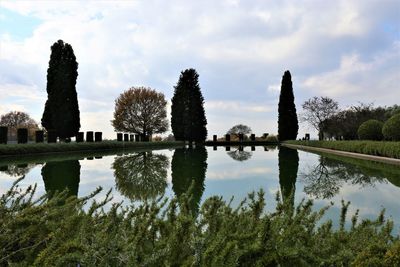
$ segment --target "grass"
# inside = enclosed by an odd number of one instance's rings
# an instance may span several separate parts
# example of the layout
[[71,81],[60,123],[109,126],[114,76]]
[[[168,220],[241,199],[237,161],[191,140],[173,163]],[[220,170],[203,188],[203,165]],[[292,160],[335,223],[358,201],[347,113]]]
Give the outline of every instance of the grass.
[[343,151],[358,153],[377,156],[388,157],[393,158],[400,159],[400,142],[378,141],[297,141],[291,140],[293,141],[286,141],[285,143],[297,145],[309,146],[313,147],[324,148]]
[[[119,204],[114,204],[107,212],[102,208],[109,202],[110,194],[101,203],[93,200],[100,189],[87,197],[79,199],[74,197],[66,198],[66,194],[57,194],[50,198],[44,196],[33,202],[36,187],[31,187],[24,191],[18,188],[18,180],[11,189],[0,198],[0,266],[77,266],[78,262],[82,266],[351,266],[400,266],[400,243],[399,236],[392,236],[393,222],[386,219],[383,212],[374,220],[358,221],[357,212],[351,219],[351,228],[344,227],[349,203],[342,202],[342,210],[338,229],[334,229],[332,221],[320,222],[328,207],[313,212],[313,201],[303,201],[294,208],[289,202],[282,202],[277,194],[277,207],[273,213],[264,213],[265,201],[263,192],[249,194],[247,202],[243,202],[238,208],[233,208],[219,197],[212,197],[205,200],[198,214],[190,211],[190,197],[185,193],[180,199],[147,201],[136,206],[123,207]],[[84,208],[90,200],[91,206]]]
[[77,143],[73,142],[69,143],[53,143],[49,144],[45,143],[17,144],[0,145],[0,157],[9,156],[17,156],[33,154],[44,153],[76,152],[83,151],[94,151],[121,150],[132,149],[155,148],[164,148],[182,146],[185,144],[182,142],[129,142],[107,141],[100,142],[96,142],[90,143],[86,142],[82,143]]

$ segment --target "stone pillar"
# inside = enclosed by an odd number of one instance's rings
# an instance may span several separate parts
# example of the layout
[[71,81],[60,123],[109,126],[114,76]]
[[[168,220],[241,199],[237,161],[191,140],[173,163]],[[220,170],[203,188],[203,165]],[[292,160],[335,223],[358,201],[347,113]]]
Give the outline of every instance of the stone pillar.
[[311,134],[307,133],[305,135],[305,140],[310,140],[310,135]]
[[251,151],[255,151],[255,146],[251,146]]
[[102,142],[102,132],[95,132],[95,142]]
[[42,130],[39,130],[35,131],[35,139],[36,143],[43,143],[44,141],[44,132]]
[[129,140],[129,134],[124,134],[124,142],[128,142]]
[[255,134],[251,134],[250,139],[251,137],[251,141],[255,141]]
[[225,149],[226,151],[230,151],[230,146],[226,146]]
[[217,142],[217,135],[213,135],[213,142]]
[[17,131],[17,140],[18,144],[22,143],[24,144],[28,142],[28,129],[26,128],[18,128]]
[[121,133],[117,133],[117,141],[121,141],[119,142],[123,141],[123,134]]
[[226,134],[225,137],[225,141],[230,142],[231,139],[229,134]]
[[129,136],[129,141],[132,142],[134,141],[134,136],[135,135],[131,134]]
[[244,136],[242,133],[239,133],[239,141],[242,142],[243,142]]
[[92,131],[87,131],[86,134],[86,142],[94,142],[94,132]]
[[78,132],[76,136],[76,142],[79,143],[84,142],[84,132]]
[[8,138],[8,127],[2,126],[0,126],[0,144],[7,144]]

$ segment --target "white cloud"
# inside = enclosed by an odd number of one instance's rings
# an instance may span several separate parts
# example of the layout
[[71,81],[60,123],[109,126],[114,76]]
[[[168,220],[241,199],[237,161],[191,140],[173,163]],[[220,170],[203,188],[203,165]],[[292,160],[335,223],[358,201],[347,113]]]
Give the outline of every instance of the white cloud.
[[375,54],[369,61],[362,61],[359,54],[352,54],[343,56],[339,67],[335,70],[309,77],[304,82],[305,87],[320,95],[326,95],[337,99],[346,96],[347,102],[354,103],[358,101],[365,102],[375,101],[379,103],[395,104],[400,98],[400,93],[398,89],[400,82],[400,42],[395,42],[391,50]]
[[[123,91],[134,85],[146,85],[161,91],[170,99],[181,70],[191,67],[196,68],[200,75],[200,83],[205,99],[209,133],[222,134],[238,120],[261,132],[276,132],[277,98],[283,71],[289,69],[293,75],[296,101],[302,101],[311,96],[325,94],[336,98],[340,102],[375,101],[377,105],[394,104],[395,99],[400,99],[395,86],[399,84],[399,50],[394,43],[399,41],[399,29],[400,19],[396,12],[400,7],[398,1],[348,1],[344,0],[327,2],[290,1],[241,1],[237,0],[189,2],[173,1],[2,1],[1,6],[23,15],[38,18],[41,22],[27,39],[16,41],[12,34],[0,34],[0,91],[11,90],[5,84],[13,84],[16,96],[12,102],[25,110],[32,110],[36,117],[40,119],[44,101],[29,102],[31,95],[26,95],[19,85],[35,88],[34,93],[45,97],[46,74],[50,53],[50,47],[58,38],[72,44],[79,63],[77,87],[80,104],[83,129],[96,128],[114,136],[108,129],[115,98]],[[10,99],[1,98],[0,106],[10,105]]]
[[215,172],[208,171],[206,176],[207,180],[226,180],[237,179],[241,179],[244,177],[248,177],[252,175],[257,175],[257,177],[263,177],[262,175],[271,173],[274,171],[270,168],[266,168],[257,167],[253,168],[243,168],[235,170],[219,170]]

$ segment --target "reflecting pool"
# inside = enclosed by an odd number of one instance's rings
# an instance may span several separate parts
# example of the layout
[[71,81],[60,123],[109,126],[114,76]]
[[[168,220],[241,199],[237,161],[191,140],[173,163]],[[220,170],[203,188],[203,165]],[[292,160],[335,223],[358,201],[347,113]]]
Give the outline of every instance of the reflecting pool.
[[358,208],[360,218],[375,219],[383,207],[387,213],[395,222],[395,231],[399,233],[400,223],[400,166],[391,165],[324,154],[318,154],[282,147],[206,147],[167,149],[162,150],[127,152],[115,154],[76,155],[0,160],[0,194],[4,193],[18,177],[24,177],[19,186],[23,188],[33,184],[38,185],[37,196],[47,193],[51,195],[58,190],[69,189],[69,194],[81,197],[88,195],[100,186],[104,189],[95,199],[102,200],[108,190],[112,188],[113,202],[122,202],[126,205],[147,199],[155,199],[161,196],[172,197],[181,195],[191,189],[190,209],[197,213],[202,201],[211,196],[220,195],[227,201],[232,199],[232,206],[238,205],[251,191],[264,190],[267,204],[266,210],[274,211],[276,195],[295,204],[306,198],[314,198],[315,208],[320,208],[334,203],[327,213],[327,218],[334,218],[334,224],[338,223],[342,200],[350,201],[349,218]]

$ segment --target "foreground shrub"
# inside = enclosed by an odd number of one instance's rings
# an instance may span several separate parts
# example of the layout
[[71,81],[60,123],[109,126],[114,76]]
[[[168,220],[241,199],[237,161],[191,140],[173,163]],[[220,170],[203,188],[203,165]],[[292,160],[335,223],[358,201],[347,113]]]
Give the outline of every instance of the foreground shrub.
[[303,201],[294,208],[289,202],[282,202],[277,195],[277,206],[275,211],[266,215],[263,211],[265,206],[264,193],[250,194],[247,202],[235,208],[224,202],[221,197],[211,197],[204,202],[198,214],[190,208],[190,198],[185,193],[180,199],[148,201],[136,206],[123,207],[119,204],[114,204],[105,212],[104,205],[109,204],[110,192],[102,203],[93,201],[89,208],[86,203],[94,197],[99,190],[87,197],[80,199],[62,194],[53,195],[50,199],[45,196],[33,201],[35,187],[30,187],[23,193],[16,184],[0,198],[0,265],[37,266],[127,266],[336,266],[348,266],[354,264],[374,263],[378,261],[398,265],[399,261],[399,238],[392,235],[393,222],[385,220],[383,212],[374,220],[364,220],[358,224],[357,213],[351,220],[351,227],[345,229],[346,213],[349,204],[344,202],[338,229],[334,229],[332,221],[322,222],[321,220],[328,207],[314,212],[312,201]]
[[358,129],[358,136],[360,140],[372,140],[379,141],[383,139],[382,129],[383,125],[383,122],[376,120],[368,120],[361,124],[359,128]]
[[387,120],[383,126],[382,131],[383,134],[385,139],[395,141],[400,141],[400,114],[398,114],[391,117],[391,118]]

